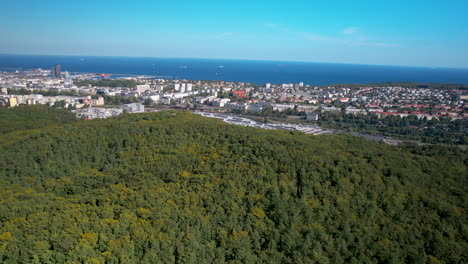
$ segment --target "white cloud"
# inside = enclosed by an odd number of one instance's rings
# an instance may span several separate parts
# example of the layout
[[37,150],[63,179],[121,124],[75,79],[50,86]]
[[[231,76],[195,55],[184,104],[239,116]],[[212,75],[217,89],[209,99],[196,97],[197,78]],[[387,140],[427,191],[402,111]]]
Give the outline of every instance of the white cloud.
[[219,34],[214,38],[221,39],[228,39],[234,35],[234,33],[232,32],[224,32]]
[[347,27],[349,28],[345,28],[343,31],[343,34],[348,35],[352,35],[358,32],[359,31],[358,28],[354,27]]
[[343,34],[348,36],[338,36],[322,35],[309,32],[302,32],[293,30],[282,26],[278,24],[268,23],[263,25],[264,26],[288,33],[288,34],[298,36],[310,41],[345,45],[356,46],[364,46],[387,47],[397,47],[400,45],[390,43],[376,42],[371,41],[366,37],[359,34],[359,29],[355,27],[348,27],[343,30]]
[[272,23],[265,23],[264,26],[272,28],[277,28],[280,26],[278,24]]
[[361,44],[365,46],[369,46],[386,47],[398,47],[401,45],[390,43],[373,42],[364,42]]

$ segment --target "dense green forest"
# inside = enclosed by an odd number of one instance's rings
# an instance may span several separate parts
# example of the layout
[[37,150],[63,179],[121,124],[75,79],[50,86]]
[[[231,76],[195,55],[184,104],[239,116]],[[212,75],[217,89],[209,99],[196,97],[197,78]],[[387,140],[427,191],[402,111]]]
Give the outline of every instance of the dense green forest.
[[72,112],[50,107],[43,105],[38,105],[30,106],[22,105],[10,109],[4,108],[0,108],[0,134],[2,134],[24,130],[33,129],[54,125],[62,125],[68,123],[74,122],[78,120]]
[[[468,262],[467,175],[468,156],[465,150],[442,147],[394,147],[346,135],[312,136],[294,132],[266,130],[236,126],[180,111],[163,111],[156,113],[125,115],[105,120],[86,120],[23,131],[17,130],[0,135],[0,263],[379,263],[464,263]],[[20,120],[31,118],[29,110],[18,113],[10,109],[10,113]],[[64,115],[55,110],[42,114],[52,120]]]
[[94,97],[102,96],[107,105],[120,105],[139,102],[141,101],[136,97],[132,96],[128,96],[118,95],[112,96],[104,94],[100,94],[97,96]]
[[120,87],[131,88],[135,88],[136,85],[143,84],[140,82],[138,82],[134,80],[120,79],[103,79],[99,80],[74,80],[74,84],[78,86],[85,86],[90,85],[96,87]]
[[414,115],[410,115],[405,117],[401,117],[396,115],[391,115],[379,117],[375,114],[363,115],[347,114],[340,112],[325,112],[321,114],[321,119],[318,123],[322,126],[328,128],[349,131],[355,131],[364,133],[379,134],[386,136],[409,140],[413,140],[420,141],[425,143],[440,144],[464,145],[468,144],[468,119],[461,119],[453,120],[449,117],[440,117],[436,119],[429,120],[425,118],[420,119]]
[[[277,122],[300,123],[306,124],[311,123],[317,124],[324,128],[333,130],[371,134],[425,143],[433,144],[468,145],[468,119],[458,119],[454,120],[449,117],[443,116],[429,120],[426,117],[421,119],[414,115],[402,117],[395,115],[391,115],[380,117],[374,113],[368,115],[358,114],[347,114],[343,111],[339,112],[320,112],[320,121],[310,121],[303,119],[288,119],[287,115],[295,115],[304,116],[306,112],[300,112],[296,109],[289,109],[283,112],[273,111],[271,107],[267,108],[265,106],[261,113],[248,113],[244,115],[258,122]],[[236,114],[241,114],[241,111],[232,111]]]

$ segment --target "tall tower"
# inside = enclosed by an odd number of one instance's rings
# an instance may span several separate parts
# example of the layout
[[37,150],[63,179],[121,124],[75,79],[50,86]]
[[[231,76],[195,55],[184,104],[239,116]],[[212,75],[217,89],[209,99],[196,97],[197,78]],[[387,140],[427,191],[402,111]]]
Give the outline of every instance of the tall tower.
[[71,79],[71,75],[70,74],[68,71],[65,71],[64,76],[65,79]]
[[56,64],[52,69],[52,73],[54,77],[60,79],[61,77],[61,73],[60,64]]

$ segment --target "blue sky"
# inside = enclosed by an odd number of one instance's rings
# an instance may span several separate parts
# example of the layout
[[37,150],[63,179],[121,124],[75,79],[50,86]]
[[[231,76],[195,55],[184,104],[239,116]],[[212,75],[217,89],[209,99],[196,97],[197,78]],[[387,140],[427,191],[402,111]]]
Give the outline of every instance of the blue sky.
[[425,1],[415,0],[368,0],[274,1],[253,0],[221,1],[187,1],[183,0],[165,1],[138,1],[42,0],[0,0],[0,54],[47,54],[72,55],[214,58],[306,61],[415,66],[468,68],[468,20],[466,16],[468,0]]

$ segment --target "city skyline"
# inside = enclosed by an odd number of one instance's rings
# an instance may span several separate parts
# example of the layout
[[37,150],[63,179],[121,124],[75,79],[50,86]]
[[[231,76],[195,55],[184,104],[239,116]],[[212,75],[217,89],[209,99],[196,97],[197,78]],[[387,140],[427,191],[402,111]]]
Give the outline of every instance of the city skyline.
[[0,29],[3,40],[0,44],[0,53],[7,54],[64,55],[89,56],[112,56],[182,58],[235,59],[340,63],[433,67],[468,68],[468,22],[463,15],[468,3],[461,1],[413,1],[409,4],[401,0],[377,4],[371,1],[361,1],[357,4],[341,1],[324,3],[311,1],[297,1],[286,6],[282,3],[258,1],[254,3],[243,1],[232,3],[219,3],[212,1],[171,3],[158,1],[141,1],[137,4],[124,1],[109,1],[71,3],[55,1],[5,1],[0,4],[0,9],[5,11],[0,21],[9,26]]

